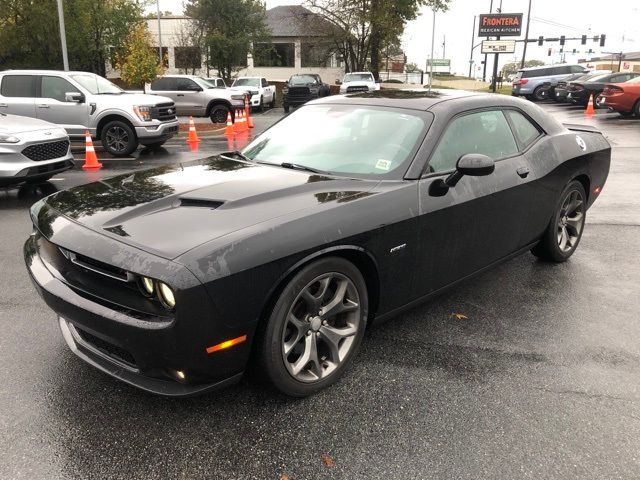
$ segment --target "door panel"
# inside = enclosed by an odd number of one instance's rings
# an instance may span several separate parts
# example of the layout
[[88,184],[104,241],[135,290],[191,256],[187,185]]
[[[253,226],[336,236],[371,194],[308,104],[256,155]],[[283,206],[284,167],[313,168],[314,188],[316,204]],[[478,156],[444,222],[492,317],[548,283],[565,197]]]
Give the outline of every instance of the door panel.
[[78,88],[74,86],[65,79],[54,76],[41,76],[39,96],[35,101],[36,118],[60,125],[66,129],[69,135],[80,136],[84,133],[87,128],[90,107],[85,103],[67,102],[64,95],[69,92],[80,93]]

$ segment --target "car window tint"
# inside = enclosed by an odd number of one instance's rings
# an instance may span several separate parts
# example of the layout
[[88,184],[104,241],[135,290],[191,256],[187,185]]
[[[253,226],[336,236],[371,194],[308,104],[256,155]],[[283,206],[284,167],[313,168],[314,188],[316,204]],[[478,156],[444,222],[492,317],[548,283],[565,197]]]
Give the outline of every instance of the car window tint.
[[2,80],[2,84],[0,88],[0,93],[6,97],[35,97],[35,76],[31,75],[5,75]]
[[267,83],[266,79],[263,78],[262,81],[262,87],[267,87],[268,85],[268,81]]
[[176,81],[177,85],[176,90],[181,91],[192,91],[199,87],[198,86],[193,80],[186,78],[177,78]]
[[156,91],[171,90],[172,79],[168,78],[161,78],[151,83],[151,89]]
[[510,110],[505,113],[508,115],[514,129],[514,132],[520,142],[523,146],[525,148],[531,144],[540,134],[540,132],[536,126],[527,118],[519,112]]
[[455,169],[457,162],[461,156],[470,153],[478,153],[486,155],[495,160],[515,154],[518,150],[514,137],[502,111],[486,111],[469,114],[454,119],[443,134],[429,162],[429,172],[445,172]]
[[62,78],[53,76],[43,76],[41,82],[40,97],[53,99],[61,102],[65,102],[65,94],[68,92],[78,92],[78,89],[66,80]]

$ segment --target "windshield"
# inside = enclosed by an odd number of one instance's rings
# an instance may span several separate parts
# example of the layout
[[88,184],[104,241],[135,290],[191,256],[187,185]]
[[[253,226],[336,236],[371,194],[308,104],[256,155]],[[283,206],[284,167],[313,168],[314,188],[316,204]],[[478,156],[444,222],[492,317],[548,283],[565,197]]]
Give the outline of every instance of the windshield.
[[317,82],[316,78],[310,75],[295,75],[290,78],[289,83],[291,85],[299,85],[312,84],[316,84]]
[[260,79],[256,78],[239,78],[234,81],[234,82],[232,86],[250,86],[259,87],[260,85]]
[[368,73],[349,73],[351,74],[346,74],[343,80],[344,83],[351,82],[361,81],[372,82],[374,81],[372,74]]
[[121,94],[125,92],[123,90],[106,79],[97,75],[85,74],[78,75],[71,75],[72,78],[92,94]]
[[381,107],[367,107],[355,105],[314,105],[301,108],[275,125],[257,138],[243,150],[242,154],[255,161],[280,165],[285,162],[315,169],[324,172],[377,178],[384,177],[401,178],[414,155],[427,127],[428,122],[424,114]]

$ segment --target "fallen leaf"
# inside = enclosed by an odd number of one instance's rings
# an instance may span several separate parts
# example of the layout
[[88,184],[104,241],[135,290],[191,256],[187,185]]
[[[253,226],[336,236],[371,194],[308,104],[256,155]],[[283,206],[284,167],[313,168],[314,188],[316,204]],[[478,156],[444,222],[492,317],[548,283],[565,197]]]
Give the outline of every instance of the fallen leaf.
[[335,467],[335,463],[333,459],[328,455],[324,454],[321,454],[320,457],[326,467],[331,468]]
[[281,480],[289,480],[289,476],[285,474],[283,474],[280,479]]
[[451,318],[455,317],[458,320],[468,320],[468,317],[465,315],[461,313],[452,313],[450,317]]

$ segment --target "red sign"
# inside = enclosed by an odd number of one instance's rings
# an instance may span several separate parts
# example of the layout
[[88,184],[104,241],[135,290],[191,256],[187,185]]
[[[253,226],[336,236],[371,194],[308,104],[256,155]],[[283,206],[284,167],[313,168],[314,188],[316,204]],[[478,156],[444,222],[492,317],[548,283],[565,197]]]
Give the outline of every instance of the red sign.
[[481,14],[480,17],[478,36],[482,37],[497,36],[520,36],[522,27],[522,13],[514,14],[504,14]]

